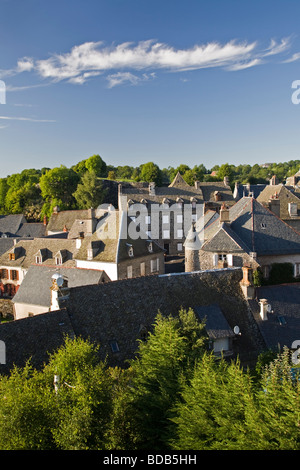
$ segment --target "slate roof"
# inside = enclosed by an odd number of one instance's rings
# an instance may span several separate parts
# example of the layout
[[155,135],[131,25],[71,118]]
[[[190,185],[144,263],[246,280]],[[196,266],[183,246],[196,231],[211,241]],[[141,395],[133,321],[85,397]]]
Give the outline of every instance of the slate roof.
[[[233,205],[235,202],[231,188],[223,182],[200,182],[199,185],[203,194],[203,198],[205,202],[217,202],[220,206],[225,200],[228,205]],[[221,193],[221,201],[215,201],[215,192]]]
[[195,308],[195,312],[199,317],[201,321],[205,321],[205,328],[210,339],[214,340],[223,338],[234,337],[235,335],[232,329],[229,325],[220,308],[218,304],[212,304],[207,306],[199,306]]
[[[136,240],[130,235],[129,226],[134,223],[124,212],[114,211],[102,220],[104,222],[93,235],[83,239],[81,246],[76,255],[76,259],[81,260],[87,260],[87,251],[91,246],[95,251],[92,261],[119,263],[122,261],[129,259],[128,250],[131,245],[134,253],[134,258],[142,257],[150,255],[148,249],[150,238],[145,235],[145,238],[138,237]],[[165,251],[154,242],[156,241],[152,241],[153,253],[162,253]],[[110,227],[114,227],[110,236],[106,237],[106,231]]]
[[[165,197],[170,201],[170,205],[176,203],[177,198],[180,197],[183,201],[183,203],[190,203],[191,198],[195,197],[198,203],[203,203],[203,195],[201,190],[187,184],[178,172],[176,176],[169,186],[155,187],[155,195],[149,195],[149,183],[126,184],[122,184],[122,195],[127,195],[127,200],[131,199],[135,203],[140,203],[144,199],[150,204],[162,204]],[[127,208],[122,207],[123,210]]]
[[76,220],[85,220],[91,218],[91,213],[89,209],[84,210],[73,210],[59,211],[56,213],[52,213],[47,226],[47,230],[51,232],[63,232],[65,225],[69,231]]
[[46,250],[46,258],[42,265],[55,265],[55,255],[61,250],[67,250],[68,255],[66,261],[64,261],[64,266],[75,266],[74,254],[76,253],[76,240],[60,239],[48,238],[25,239],[19,240],[12,249],[17,249],[19,253],[15,260],[9,260],[9,250],[0,256],[0,265],[4,266],[28,268],[31,264],[36,264],[36,254],[41,250]]
[[260,194],[268,185],[266,184],[238,184],[235,186],[234,193],[234,197],[236,201],[244,197],[253,197],[256,199]]
[[[295,340],[300,340],[300,282],[294,284],[290,284],[271,286],[265,286],[256,289],[256,300],[249,301],[253,315],[258,325],[262,335],[266,343],[267,348],[278,350],[278,346],[282,347],[286,346],[290,348]],[[266,299],[271,306],[273,313],[268,313],[268,319],[265,321],[262,320],[259,313],[260,309],[259,303],[259,299]],[[281,323],[278,319],[282,316]]]
[[7,236],[14,236],[18,231],[19,230],[22,223],[26,223],[26,220],[23,214],[12,214],[8,215],[0,215],[0,236],[4,235],[2,234],[7,234]]
[[[288,220],[290,219],[294,220],[299,218],[300,206],[300,201],[298,197],[291,191],[285,186],[281,184],[277,185],[268,185],[260,194],[257,198],[257,201],[265,205],[267,205],[270,199],[277,196],[280,202],[280,218],[284,220]],[[291,217],[288,210],[288,203],[297,203],[298,207],[298,217]]]
[[[46,313],[22,320],[0,325],[0,339],[5,341],[7,348],[7,366],[0,365],[0,372],[9,370],[13,364],[22,365],[33,353],[35,361],[41,364],[45,359],[48,351],[63,343],[63,333],[69,333],[100,344],[100,357],[107,360],[108,365],[126,367],[128,359],[135,357],[142,327],[150,330],[159,311],[164,315],[177,315],[180,308],[193,308],[218,304],[231,329],[238,323],[242,334],[233,343],[233,352],[240,357],[242,363],[256,360],[258,353],[266,347],[253,317],[249,313],[249,307],[242,294],[239,283],[242,278],[242,270],[237,268],[191,273],[167,275],[142,277],[93,285],[71,288],[68,300],[65,305],[66,310]],[[114,340],[118,342],[119,352],[112,352],[110,342]]]
[[24,237],[35,238],[44,237],[46,234],[46,227],[47,226],[42,223],[32,223],[24,222],[26,223],[22,223],[16,234],[17,237]]
[[[249,197],[244,197],[229,209],[229,215],[230,221],[227,227],[223,227],[227,232],[247,253],[256,252],[258,256],[269,255],[292,254],[300,253],[300,234],[257,201],[256,199]],[[206,230],[205,237],[211,245],[211,250],[217,250],[217,246],[221,247],[223,243],[226,243],[224,233],[222,238],[217,244],[217,238],[214,242],[212,237],[220,236],[219,216]],[[207,240],[203,247],[203,249],[209,249]]]
[[50,288],[52,284],[51,279],[54,273],[59,273],[62,277],[68,281],[68,287],[74,287],[93,284],[98,284],[104,280],[108,281],[109,279],[104,271],[93,270],[77,268],[76,267],[66,268],[33,265],[29,267],[24,279],[13,299],[13,303],[21,303],[49,307],[51,306],[51,293]]

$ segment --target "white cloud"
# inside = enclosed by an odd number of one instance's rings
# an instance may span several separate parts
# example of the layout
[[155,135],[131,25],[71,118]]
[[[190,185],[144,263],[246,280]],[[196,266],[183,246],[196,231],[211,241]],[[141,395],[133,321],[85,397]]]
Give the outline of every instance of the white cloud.
[[198,45],[185,49],[176,49],[166,44],[150,40],[133,43],[128,42],[107,47],[101,42],[87,42],[73,47],[69,52],[62,54],[54,54],[47,59],[35,60],[27,56],[18,61],[15,73],[35,71],[41,78],[50,80],[55,82],[65,80],[75,84],[84,84],[89,78],[105,73],[110,88],[127,82],[134,85],[151,78],[151,71],[162,70],[173,72],[189,71],[206,68],[220,67],[233,71],[240,70],[262,64],[262,58],[284,53],[290,46],[290,38],[284,38],[278,43],[272,39],[268,48],[259,51],[257,42],[239,42],[233,40],[223,44],[216,42]]
[[4,116],[0,116],[0,120],[8,120],[21,121],[38,122],[56,122],[55,120],[41,119],[37,119],[25,117],[16,117]]

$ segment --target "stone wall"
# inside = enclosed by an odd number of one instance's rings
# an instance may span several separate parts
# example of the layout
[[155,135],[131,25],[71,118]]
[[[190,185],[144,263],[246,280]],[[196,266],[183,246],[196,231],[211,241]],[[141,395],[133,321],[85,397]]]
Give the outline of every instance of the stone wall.
[[5,299],[1,298],[0,301],[0,321],[1,319],[1,318],[10,320],[14,318],[13,308],[13,304],[11,300],[12,299]]

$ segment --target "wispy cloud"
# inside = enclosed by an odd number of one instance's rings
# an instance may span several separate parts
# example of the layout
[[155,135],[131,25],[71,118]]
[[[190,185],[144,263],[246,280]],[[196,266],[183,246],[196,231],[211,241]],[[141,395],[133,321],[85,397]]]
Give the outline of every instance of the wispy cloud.
[[42,119],[38,119],[27,117],[18,117],[4,116],[0,116],[0,120],[6,120],[21,121],[38,122],[48,123],[51,122],[56,122],[56,120]]
[[278,42],[272,39],[268,47],[264,49],[259,49],[257,42],[239,42],[233,40],[223,44],[212,42],[183,49],[176,49],[170,45],[150,40],[135,43],[127,42],[117,45],[105,46],[103,42],[87,42],[73,47],[69,52],[62,54],[53,54],[49,58],[37,60],[29,57],[25,57],[19,60],[14,71],[5,71],[9,73],[36,72],[40,78],[56,82],[65,80],[75,84],[83,84],[92,77],[105,74],[109,88],[126,83],[134,85],[154,77],[155,71],[162,70],[172,72],[179,72],[196,70],[200,69],[221,67],[231,71],[236,71],[260,65],[264,62],[263,58],[268,58],[286,52],[290,47],[290,38],[285,38]]

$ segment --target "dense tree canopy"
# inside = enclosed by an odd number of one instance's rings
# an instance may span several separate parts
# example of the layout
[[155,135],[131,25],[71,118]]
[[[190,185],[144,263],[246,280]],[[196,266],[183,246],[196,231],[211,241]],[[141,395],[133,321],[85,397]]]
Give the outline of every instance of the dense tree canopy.
[[300,450],[299,418],[300,414],[300,380],[287,348],[282,351],[266,351],[253,370],[246,369],[236,360],[217,359],[206,348],[207,341],[204,324],[198,322],[193,311],[181,309],[177,317],[166,317],[158,314],[149,337],[140,342],[136,357],[125,369],[109,367],[98,358],[101,346],[79,338],[66,338],[65,343],[56,351],[49,355],[49,359],[42,369],[36,370],[28,363],[22,368],[15,367],[8,376],[0,376],[0,450],[150,450],[154,451],[183,450]]
[[[100,179],[106,179],[120,181],[136,181],[155,182],[157,186],[170,184],[178,172],[182,175],[185,181],[192,186],[198,181],[222,181],[225,176],[229,176],[229,181],[232,188],[236,182],[243,184],[249,183],[253,184],[268,183],[272,176],[276,175],[280,183],[284,183],[287,177],[296,173],[300,167],[300,160],[293,160],[282,163],[273,163],[265,165],[254,164],[253,166],[246,164],[235,165],[224,163],[208,169],[201,163],[192,167],[184,163],[176,167],[160,168],[158,164],[151,162],[145,163],[136,167],[128,165],[118,166],[108,165],[98,153],[78,162],[69,168],[63,165],[54,168],[30,169],[25,169],[20,173],[13,174],[0,179],[0,214],[19,213],[24,213],[29,219],[34,221],[42,219],[44,215],[50,216],[52,210],[55,205],[59,205],[61,209],[74,209],[92,204],[87,199],[87,194],[80,196],[84,186],[91,184],[94,188],[92,192],[100,194]],[[89,174],[93,174],[97,177],[93,184],[91,183],[94,177],[88,176],[82,177]]]

